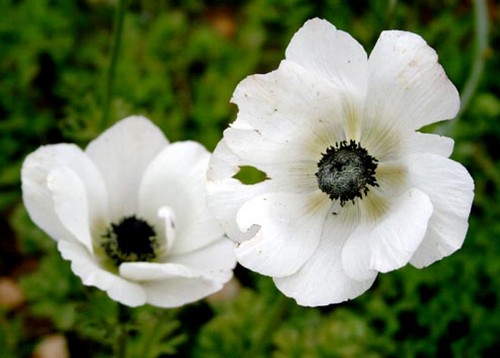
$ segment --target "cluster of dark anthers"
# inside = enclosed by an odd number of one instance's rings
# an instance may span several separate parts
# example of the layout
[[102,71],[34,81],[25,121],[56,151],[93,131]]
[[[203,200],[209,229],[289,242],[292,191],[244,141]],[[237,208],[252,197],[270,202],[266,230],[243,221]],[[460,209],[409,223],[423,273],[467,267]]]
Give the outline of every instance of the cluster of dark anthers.
[[340,200],[341,207],[350,200],[354,203],[354,198],[362,198],[362,194],[367,195],[370,186],[378,186],[375,175],[378,160],[368,154],[368,152],[352,139],[350,142],[345,141],[337,142],[335,145],[328,148],[318,163],[318,170],[315,174],[317,178],[319,188],[329,196],[331,200]]
[[156,233],[153,227],[144,220],[133,216],[129,216],[122,219],[118,224],[112,223],[106,232],[102,237],[102,247],[110,259],[117,265],[126,262],[151,261],[156,257],[157,242],[156,237]]

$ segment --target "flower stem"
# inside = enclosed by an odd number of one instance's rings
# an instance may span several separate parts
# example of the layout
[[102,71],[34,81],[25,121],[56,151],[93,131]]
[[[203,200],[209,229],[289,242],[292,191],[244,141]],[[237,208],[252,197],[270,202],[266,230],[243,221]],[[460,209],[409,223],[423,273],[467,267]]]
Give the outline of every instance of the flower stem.
[[474,150],[472,154],[472,157],[476,164],[481,168],[483,173],[485,174],[487,178],[493,182],[497,187],[500,187],[500,173],[497,168],[496,163],[492,160],[491,160],[486,151],[484,145],[479,143],[474,146]]
[[391,28],[394,17],[394,15],[396,7],[398,0],[388,0],[387,2],[387,6],[385,14],[384,25],[383,30]]
[[488,48],[488,35],[489,21],[486,0],[474,0],[475,24],[476,49],[474,59],[471,71],[462,91],[461,101],[462,103],[459,115],[463,113],[468,106],[470,101],[478,87],[484,68],[485,61]]
[[110,64],[107,73],[104,98],[103,111],[101,122],[101,130],[103,130],[109,125],[109,116],[111,101],[113,94],[116,71],[116,68],[120,51],[122,39],[124,16],[125,18],[127,0],[119,0],[118,7],[115,13],[114,25]]
[[267,356],[267,351],[272,341],[274,331],[276,330],[281,323],[288,310],[288,299],[284,295],[280,295],[271,307],[267,316],[261,327],[262,327],[257,334],[259,343],[252,346],[245,356],[249,358]]
[[148,358],[150,355],[150,349],[153,345],[155,337],[155,333],[159,331],[159,328],[162,322],[167,311],[166,310],[156,315],[154,322],[151,323],[151,327],[149,331],[152,333],[146,336],[142,350],[142,354],[139,356],[143,358]]
[[118,329],[116,341],[115,352],[115,358],[122,358],[126,357],[126,347],[128,335],[128,322],[130,317],[130,313],[127,307],[121,304],[118,304],[118,317],[117,321]]

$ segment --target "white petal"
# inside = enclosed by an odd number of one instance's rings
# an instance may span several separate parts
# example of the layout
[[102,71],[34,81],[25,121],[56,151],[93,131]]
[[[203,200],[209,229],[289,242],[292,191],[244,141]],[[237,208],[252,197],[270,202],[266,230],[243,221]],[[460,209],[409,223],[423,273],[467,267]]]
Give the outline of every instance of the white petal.
[[258,229],[255,225],[246,232],[242,232],[236,224],[236,216],[237,212],[244,203],[252,198],[268,191],[271,184],[270,180],[252,185],[244,185],[239,181],[231,177],[239,171],[240,160],[227,146],[223,138],[218,144],[210,160],[209,167],[207,174],[208,181],[207,186],[207,200],[210,210],[214,216],[219,222],[227,236],[238,243],[254,236]]
[[171,263],[161,263],[139,262],[127,262],[120,265],[119,270],[120,276],[121,276],[129,280],[140,282],[149,281],[161,280],[178,277],[191,278],[203,277],[207,276],[202,272],[188,267],[184,265]]
[[254,198],[244,204],[237,214],[237,222],[243,232],[254,225],[258,225],[261,227],[254,238],[240,243],[236,250],[237,258],[242,265],[252,270],[268,276],[276,277],[287,276],[296,272],[310,257],[318,245],[324,220],[331,206],[328,198],[324,195],[318,196],[281,193],[269,193]]
[[342,262],[348,276],[356,280],[364,280],[373,277],[375,272],[388,272],[399,268],[407,264],[422,241],[424,237],[433,208],[428,196],[424,193],[417,189],[411,189],[392,202],[387,216],[376,222],[371,222],[365,218],[361,220],[360,224],[347,240],[342,251]]
[[209,275],[212,279],[217,280],[223,283],[229,280],[232,276],[232,270],[236,264],[236,260],[234,248],[234,243],[226,238],[222,238],[200,249],[185,254],[170,256],[168,257],[168,261],[172,263],[178,263],[205,273]]
[[233,177],[239,170],[239,166],[243,164],[242,160],[228,147],[224,138],[222,138],[217,145],[211,157],[210,158],[207,173],[207,180],[212,181],[222,180]]
[[273,138],[264,137],[258,130],[248,129],[233,128],[229,128],[224,131],[224,140],[228,147],[244,162],[248,165],[271,164],[298,161],[319,160],[321,153],[326,147],[320,147],[313,143],[311,138],[296,139],[292,141],[285,139],[279,141]]
[[84,285],[94,286],[106,292],[110,298],[126,305],[134,307],[142,305],[146,303],[146,294],[142,287],[136,283],[128,281],[99,267],[94,258],[89,253],[84,246],[78,243],[63,240],[58,242],[58,248],[64,258],[70,261],[73,272],[81,278]]
[[458,92],[446,75],[438,60],[436,52],[419,36],[410,32],[398,31],[385,31],[380,36],[368,60],[370,75],[365,116],[373,121],[384,121],[393,125],[399,125],[403,128],[414,129],[442,120],[454,118],[459,109],[460,105]]
[[463,244],[468,226],[467,221],[473,200],[474,190],[473,181],[466,169],[460,164],[449,159],[434,155],[419,153],[408,157],[409,169],[409,177],[413,184],[428,195],[434,207],[434,212],[430,220],[428,231],[424,240],[412,259],[411,263],[415,266],[420,268],[428,265],[458,250]]
[[470,175],[464,167],[459,163],[450,159],[427,153],[417,153],[407,158],[409,177],[413,185],[428,194],[437,211],[448,211],[455,214],[460,217],[467,218],[469,215],[473,197],[474,184]]
[[[120,265],[120,274],[129,279],[140,282],[147,294],[147,302],[153,305],[164,307],[175,307],[198,300],[222,288],[223,282],[216,280],[203,272],[180,264],[168,263],[164,264],[154,263],[124,263]],[[229,272],[227,280],[231,277]]]
[[101,227],[107,220],[107,195],[104,184],[95,166],[79,147],[71,144],[58,144],[41,147],[27,157],[23,164],[21,175],[22,181],[23,201],[32,220],[50,236],[56,240],[67,239],[72,236],[61,223],[55,211],[53,195],[47,185],[47,177],[49,172],[54,169],[63,166],[70,168],[81,180],[84,184],[88,202],[93,204],[89,207],[92,227]]
[[[336,89],[322,78],[317,76],[312,72],[293,62],[284,59],[277,70],[263,75],[251,75],[239,83],[233,95],[232,102],[238,105],[239,112],[233,127],[256,130],[261,135],[278,143],[308,143],[313,152],[320,152],[337,141],[344,138],[345,125],[357,120],[360,111],[349,100],[349,95]],[[232,146],[232,151],[236,150],[236,146]]]
[[321,153],[325,151],[326,147],[322,150],[315,148],[315,144],[311,143],[309,149],[307,143],[278,143],[271,139],[265,138],[256,131],[233,128],[225,129],[224,136],[224,142],[228,143],[228,147],[244,162],[249,166],[254,167],[259,170],[266,173],[268,178],[274,179],[268,185],[277,188],[281,191],[302,193],[314,191],[318,189],[315,173],[317,172],[317,163],[321,157]]
[[343,31],[338,30],[331,24],[327,21],[316,18],[308,21],[302,27],[293,37],[286,51],[286,58],[303,66],[334,85],[347,91],[358,97],[358,100],[362,100],[366,92],[368,74],[367,55],[362,46],[349,34]]
[[415,132],[410,135],[406,138],[403,150],[407,153],[418,152],[424,152],[431,153],[446,157],[450,156],[453,150],[454,143],[453,139],[435,134],[431,134]]
[[342,265],[341,253],[343,245],[357,223],[356,219],[349,214],[350,210],[341,210],[338,215],[327,215],[319,246],[310,258],[298,272],[290,276],[273,279],[276,285],[286,296],[293,297],[302,306],[319,306],[342,302],[357,297],[368,289],[376,278],[376,273],[369,279],[362,281],[356,281],[347,276]]
[[146,168],[154,158],[168,143],[161,130],[144,117],[133,116],[124,119],[109,128],[87,146],[86,152],[100,170],[106,183],[109,196],[111,221],[117,221],[125,216],[136,214],[139,183]]
[[158,281],[143,282],[143,288],[146,290],[148,298],[147,299],[148,303],[156,306],[168,308],[181,306],[188,303],[194,302],[220,290],[224,286],[220,282],[201,277],[195,278],[174,278]]
[[462,218],[449,212],[438,212],[433,215],[429,221],[429,226],[424,239],[414,254],[410,261],[412,265],[418,268],[422,268],[430,265],[436,261],[440,260],[445,257],[450,255],[462,247],[468,227],[468,223],[467,218]]
[[[168,246],[171,253],[175,254],[192,251],[209,244],[223,235],[222,229],[209,211],[206,202],[206,172],[210,154],[204,147],[195,142],[186,141],[172,144],[166,147],[154,160],[146,170],[140,186],[140,192],[139,215],[148,218],[157,217],[158,211],[163,207],[168,206],[175,214],[175,241],[169,242]],[[167,236],[167,241],[171,240]]]
[[314,192],[318,192],[318,183],[316,175],[318,169],[317,162],[309,161],[297,162],[278,164],[265,166],[264,168],[272,180],[271,181],[272,187],[284,192],[295,193],[301,194],[306,193],[313,194]]
[[52,169],[47,176],[47,188],[51,191],[54,204],[54,208],[61,222],[66,229],[92,253],[93,252],[89,218],[89,210],[87,196],[83,182],[72,170],[64,166]]
[[259,195],[266,191],[267,186],[262,183],[251,185],[243,185],[240,181],[230,178],[225,180],[212,181],[207,184],[208,202],[209,207],[215,218],[217,218],[222,229],[230,239],[236,242],[241,242],[254,236],[258,230],[258,226],[252,226],[245,231],[241,231],[236,222],[236,215],[241,206],[250,199]]
[[175,228],[176,222],[176,218],[175,213],[172,208],[167,206],[163,206],[158,211],[158,217],[163,218],[164,225],[164,229],[165,239],[167,247],[168,252],[172,247],[176,237],[176,232]]

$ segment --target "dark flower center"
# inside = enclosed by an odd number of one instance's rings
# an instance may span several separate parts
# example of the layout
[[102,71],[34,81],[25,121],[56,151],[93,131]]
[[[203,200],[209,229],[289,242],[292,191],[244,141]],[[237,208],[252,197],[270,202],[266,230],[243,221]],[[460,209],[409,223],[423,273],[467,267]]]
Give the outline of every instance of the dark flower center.
[[152,261],[156,256],[157,243],[155,230],[151,225],[144,220],[133,216],[123,218],[119,223],[112,223],[106,232],[103,236],[102,246],[108,256],[118,265],[125,262]]
[[352,139],[349,143],[343,141],[328,148],[318,163],[318,170],[316,174],[319,188],[329,196],[331,200],[339,200],[342,207],[348,200],[353,202],[356,197],[361,198],[369,192],[369,186],[378,186],[375,175],[378,160],[368,154],[369,153]]

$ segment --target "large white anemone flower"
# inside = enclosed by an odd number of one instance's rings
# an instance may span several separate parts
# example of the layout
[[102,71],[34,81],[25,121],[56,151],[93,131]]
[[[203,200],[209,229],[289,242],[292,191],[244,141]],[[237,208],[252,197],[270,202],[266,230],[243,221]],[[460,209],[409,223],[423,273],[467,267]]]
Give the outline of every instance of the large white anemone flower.
[[[278,69],[267,74],[249,76],[237,86],[232,101],[239,106],[238,116],[215,149],[208,171],[208,204],[231,238],[237,242],[236,255],[242,265],[261,274],[273,277],[278,289],[302,305],[314,306],[340,302],[358,296],[371,286],[379,272],[389,272],[408,264],[421,268],[452,253],[461,247],[466,233],[473,194],[473,181],[464,167],[449,158],[454,141],[437,135],[420,133],[415,130],[431,123],[454,117],[459,109],[459,94],[438,63],[435,51],[418,35],[402,31],[386,31],[381,34],[369,58],[360,44],[349,35],[323,20],[314,19],[307,22],[294,36]],[[234,178],[240,167],[253,167],[267,174],[266,180],[247,186]]]
[[163,307],[174,307],[198,300],[220,289],[232,276],[232,270],[236,262],[232,242],[226,240],[220,226],[206,208],[206,171],[210,156],[208,151],[198,143],[189,141],[170,144],[159,129],[144,117],[129,117],[119,122],[91,142],[84,151],[72,143],[43,146],[27,157],[22,167],[22,187],[24,203],[32,220],[57,242],[57,246],[63,257],[71,262],[71,267],[85,285],[95,286],[104,291],[113,299],[129,306],[138,306],[146,303]]

